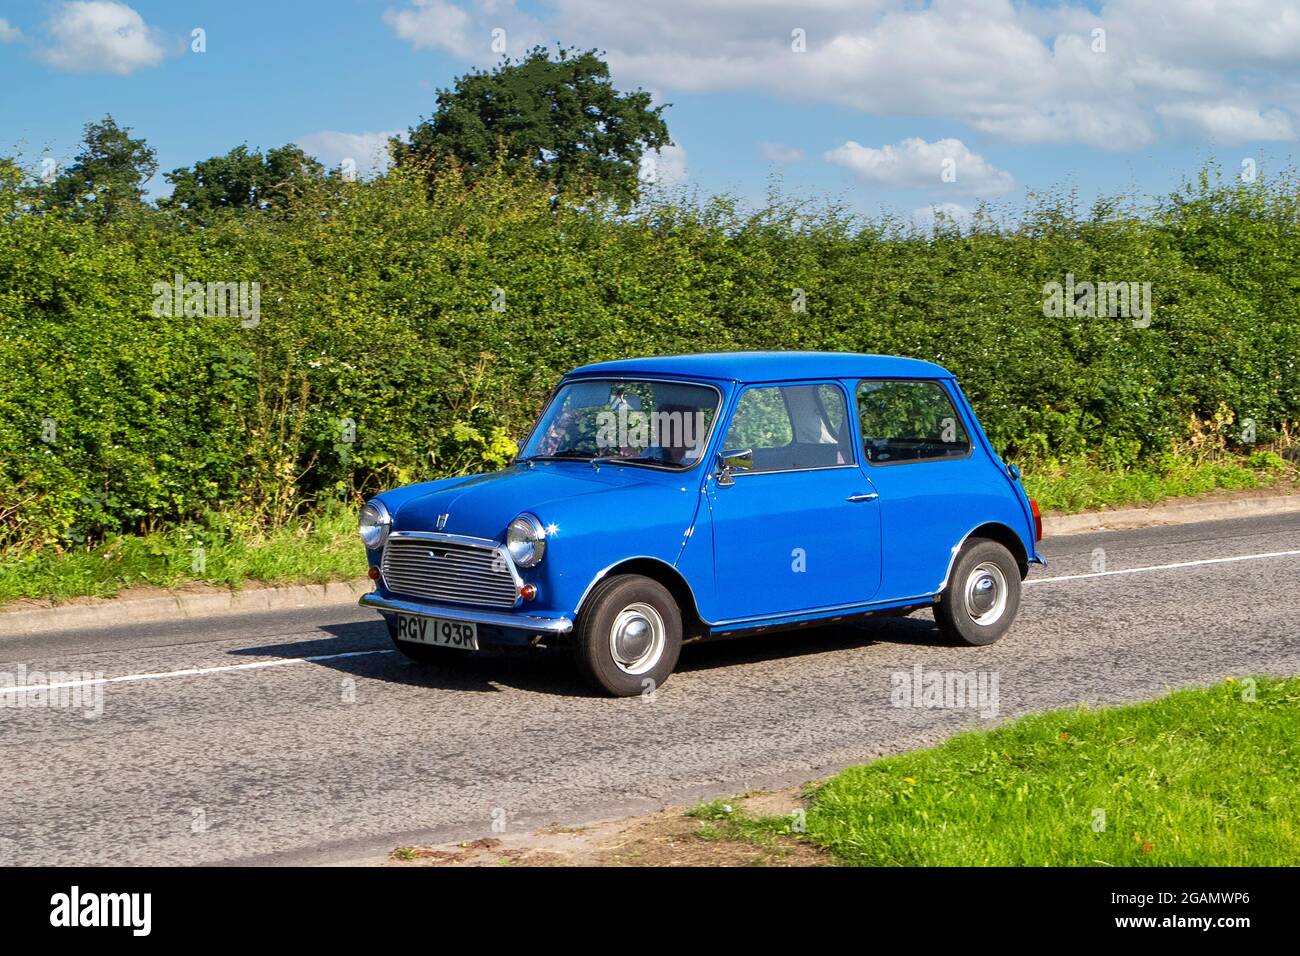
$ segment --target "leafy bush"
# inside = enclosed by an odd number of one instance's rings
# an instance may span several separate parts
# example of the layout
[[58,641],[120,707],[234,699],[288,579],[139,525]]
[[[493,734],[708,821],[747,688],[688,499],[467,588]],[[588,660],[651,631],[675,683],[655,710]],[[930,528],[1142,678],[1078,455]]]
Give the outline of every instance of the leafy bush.
[[[1300,233],[1295,179],[1224,184],[1207,175],[1140,215],[1108,202],[1080,215],[1067,200],[1042,199],[1013,227],[982,218],[965,232],[944,226],[929,234],[784,199],[748,215],[725,197],[699,201],[659,194],[628,211],[560,202],[545,187],[500,176],[428,184],[398,171],[368,182],[333,182],[292,210],[215,214],[200,226],[169,210],[142,209],[118,222],[72,221],[25,205],[15,177],[0,177],[0,544],[27,550],[243,514],[252,525],[278,527],[332,500],[362,497],[392,484],[501,466],[561,373],[578,364],[622,356],[741,348],[850,350],[911,355],[937,361],[956,372],[997,448],[1022,463],[1082,458],[1110,468],[1156,461],[1177,444],[1212,433],[1216,442],[1267,441],[1300,422]],[[1120,318],[1045,317],[1044,287],[1068,275],[1084,280],[1151,282],[1154,310],[1149,329]],[[260,321],[159,314],[155,283],[260,283]]]

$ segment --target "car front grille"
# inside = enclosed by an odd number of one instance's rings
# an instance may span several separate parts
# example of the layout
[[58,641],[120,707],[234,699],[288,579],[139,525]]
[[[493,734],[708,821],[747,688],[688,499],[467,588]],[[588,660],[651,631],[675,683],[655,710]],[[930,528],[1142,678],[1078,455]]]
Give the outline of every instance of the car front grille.
[[387,587],[396,594],[436,601],[506,608],[514,607],[517,600],[516,583],[505,553],[492,545],[440,538],[393,536],[386,542],[380,569]]

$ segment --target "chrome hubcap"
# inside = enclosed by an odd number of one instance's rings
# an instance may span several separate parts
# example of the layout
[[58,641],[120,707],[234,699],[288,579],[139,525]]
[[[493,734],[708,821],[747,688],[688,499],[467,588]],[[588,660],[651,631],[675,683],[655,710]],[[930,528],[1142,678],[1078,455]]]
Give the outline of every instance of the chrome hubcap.
[[1006,608],[1008,591],[1006,579],[1000,567],[991,562],[984,562],[973,569],[967,577],[965,585],[965,603],[968,614],[974,623],[983,626],[991,625],[1000,619]]
[[657,610],[648,604],[637,602],[623,609],[616,617],[610,629],[610,651],[615,664],[624,672],[633,675],[645,673],[655,666],[662,655],[665,643],[665,628],[662,618]]

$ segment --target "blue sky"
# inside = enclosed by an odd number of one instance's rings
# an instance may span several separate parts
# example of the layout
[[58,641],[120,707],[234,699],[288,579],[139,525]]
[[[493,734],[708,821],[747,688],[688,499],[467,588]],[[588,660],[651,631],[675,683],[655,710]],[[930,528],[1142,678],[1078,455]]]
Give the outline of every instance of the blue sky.
[[[1263,174],[1294,162],[1300,121],[1300,0],[1115,0],[1107,3],[1015,4],[1001,0],[806,0],[800,4],[766,0],[547,0],[322,0],[273,3],[139,0],[8,0],[0,17],[0,151],[70,160],[84,123],[110,112],[155,147],[163,171],[246,144],[264,148],[297,141],[331,165],[350,155],[364,170],[386,134],[405,129],[433,110],[435,91],[465,71],[542,42],[604,49],[619,87],[642,86],[672,105],[666,116],[677,147],[657,159],[658,179],[759,201],[773,173],[796,195],[836,197],[871,215],[884,209],[908,217],[941,203],[960,216],[984,198],[1014,210],[1028,191],[1074,186],[1086,202],[1098,193],[1167,191],[1213,155],[1234,175],[1248,157]],[[205,30],[207,52],[191,52],[191,30]]]

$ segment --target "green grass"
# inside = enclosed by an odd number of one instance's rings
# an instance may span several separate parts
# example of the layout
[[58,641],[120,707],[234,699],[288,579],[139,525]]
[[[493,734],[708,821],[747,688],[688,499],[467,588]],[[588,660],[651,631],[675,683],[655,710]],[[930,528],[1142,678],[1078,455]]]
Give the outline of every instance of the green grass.
[[[1300,865],[1300,679],[1257,679],[1173,693],[1156,701],[1123,707],[1067,709],[1024,718],[994,730],[960,734],[937,747],[880,760],[844,771],[815,790],[807,816],[807,838],[853,865],[1113,865]],[[775,818],[768,825],[789,827],[787,818]]]
[[[77,548],[57,553],[51,548],[33,554],[0,556],[0,603],[28,597],[60,601],[83,596],[112,597],[125,588],[138,586],[173,587],[200,582],[234,589],[256,582],[270,584],[321,583],[365,576],[366,556],[356,533],[356,515],[349,509],[337,507],[316,518],[268,532],[215,531],[190,528],[133,536],[123,534],[92,548]],[[196,563],[202,548],[202,568]]]
[[724,840],[749,843],[758,846],[769,847],[777,844],[779,840],[792,837],[797,833],[794,816],[753,816],[744,809],[743,802],[745,798],[741,796],[730,800],[719,799],[702,803],[686,811],[686,816],[702,821],[701,825],[695,832],[695,837],[707,840]]
[[1169,454],[1155,463],[1123,469],[1106,468],[1087,460],[1024,466],[1023,482],[1028,494],[1036,499],[1044,513],[1070,513],[1105,508],[1148,505],[1167,498],[1202,494],[1213,491],[1249,489],[1295,483],[1297,470],[1274,451],[1260,451],[1249,456],[1197,459]]

